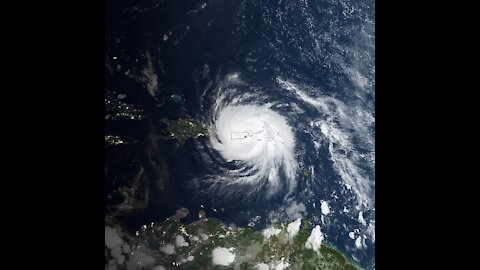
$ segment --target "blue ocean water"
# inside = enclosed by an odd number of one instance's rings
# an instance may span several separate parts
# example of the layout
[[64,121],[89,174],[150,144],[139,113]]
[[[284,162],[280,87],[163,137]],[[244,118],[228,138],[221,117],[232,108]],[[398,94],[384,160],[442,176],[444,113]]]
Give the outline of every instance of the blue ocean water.
[[[108,166],[107,180],[114,179],[118,185],[107,185],[107,194],[114,193],[123,180],[137,177],[140,167],[142,174],[136,188],[148,190],[146,205],[120,216],[133,231],[144,224],[165,219],[181,207],[187,207],[193,214],[204,208],[207,214],[240,226],[252,225],[256,229],[263,229],[273,221],[291,222],[298,214],[320,224],[328,242],[333,244],[367,268],[375,268],[375,204],[374,193],[375,171],[374,141],[375,115],[375,12],[374,1],[305,0],[301,1],[172,1],[107,1],[106,28],[106,90],[127,94],[125,101],[143,109],[147,117],[140,121],[106,121],[106,130],[136,141],[127,147],[107,152],[107,164],[116,159],[115,166]],[[180,147],[174,140],[156,140],[154,136],[164,128],[159,119],[191,117],[204,123],[212,121],[212,109],[221,95],[244,98],[243,104],[272,104],[272,108],[287,120],[295,135],[295,155],[299,166],[294,193],[287,196],[284,188],[269,199],[262,190],[245,200],[216,193],[195,180],[207,175],[221,174],[240,165],[226,162],[212,147],[208,137],[201,137]],[[222,87],[232,74],[238,74],[241,85]],[[321,214],[321,201],[328,202],[330,214]],[[111,210],[116,200],[107,200],[106,212]],[[170,100],[171,95],[182,96],[180,103]],[[204,159],[207,154],[214,162]],[[242,197],[240,187],[236,192]]]

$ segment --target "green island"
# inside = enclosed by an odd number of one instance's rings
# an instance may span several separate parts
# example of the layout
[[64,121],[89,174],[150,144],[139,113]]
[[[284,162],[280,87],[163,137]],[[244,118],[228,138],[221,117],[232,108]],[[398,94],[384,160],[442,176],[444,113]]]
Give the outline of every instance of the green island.
[[[143,252],[152,258],[150,266],[144,265],[145,269],[255,269],[259,270],[276,269],[297,269],[308,270],[321,269],[350,270],[361,269],[335,249],[322,243],[319,252],[306,248],[305,244],[309,236],[312,225],[308,220],[303,220],[301,228],[293,238],[288,235],[287,224],[281,224],[273,227],[277,234],[268,236],[263,233],[247,227],[233,228],[227,227],[221,220],[214,218],[207,218],[204,211],[199,212],[199,219],[187,225],[181,224],[180,219],[188,215],[186,207],[178,210],[176,214],[165,221],[142,226],[133,240],[137,245],[137,252]],[[214,249],[223,249],[235,258],[224,264],[215,261]]]
[[189,118],[182,118],[177,120],[165,119],[166,118],[159,120],[167,125],[167,129],[170,135],[166,137],[162,137],[162,139],[169,139],[173,138],[177,140],[181,144],[179,145],[184,145],[186,141],[190,138],[196,138],[200,136],[204,136],[208,134],[208,130],[204,125],[197,121],[193,119]]

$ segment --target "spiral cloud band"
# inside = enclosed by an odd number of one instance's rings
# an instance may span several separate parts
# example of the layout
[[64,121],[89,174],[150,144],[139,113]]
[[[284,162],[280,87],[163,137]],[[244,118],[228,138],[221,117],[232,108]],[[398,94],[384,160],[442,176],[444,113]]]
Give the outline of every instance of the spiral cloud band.
[[271,191],[279,188],[279,174],[283,168],[289,190],[293,189],[295,184],[294,180],[296,169],[296,163],[293,157],[294,143],[295,145],[294,136],[288,124],[282,116],[265,106],[253,105],[240,105],[236,106],[227,106],[220,111],[217,118],[214,131],[216,136],[211,136],[211,144],[227,161],[239,161],[244,162],[248,169],[242,174],[237,175],[237,177],[229,180],[239,184],[259,184],[266,179]]

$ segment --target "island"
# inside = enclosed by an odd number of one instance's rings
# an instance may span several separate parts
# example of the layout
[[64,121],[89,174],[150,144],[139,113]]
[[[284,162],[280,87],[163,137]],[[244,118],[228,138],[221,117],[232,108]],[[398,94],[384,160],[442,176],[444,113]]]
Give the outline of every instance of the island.
[[207,128],[200,122],[190,118],[182,118],[177,120],[173,120],[164,118],[164,119],[159,120],[167,125],[168,136],[160,137],[163,139],[170,139],[174,138],[181,144],[179,145],[184,145],[186,141],[190,138],[196,138],[200,136],[204,136],[208,134]]

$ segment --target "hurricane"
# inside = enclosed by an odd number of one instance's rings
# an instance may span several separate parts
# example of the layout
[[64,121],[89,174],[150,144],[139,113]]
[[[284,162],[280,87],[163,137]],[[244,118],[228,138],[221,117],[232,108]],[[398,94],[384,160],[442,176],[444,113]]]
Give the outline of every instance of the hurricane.
[[[207,138],[194,142],[199,155],[198,161],[206,169],[206,173],[192,180],[189,185],[202,199],[227,202],[232,207],[248,204],[253,201],[271,207],[266,218],[274,221],[290,220],[302,217],[305,213],[319,211],[322,205],[322,215],[313,217],[325,226],[326,236],[334,231],[354,240],[354,246],[345,248],[354,249],[358,257],[375,241],[375,184],[373,176],[375,172],[375,138],[374,133],[375,117],[370,104],[359,98],[345,97],[329,94],[316,85],[285,76],[276,76],[273,80],[257,81],[254,76],[240,72],[217,74],[214,80],[204,88],[198,105],[200,109],[199,117],[207,125],[209,132]],[[346,221],[343,226],[338,220]]]
[[278,185],[279,172],[282,166],[287,179],[290,191],[294,187],[295,161],[293,158],[294,140],[293,134],[290,127],[283,117],[266,106],[252,105],[241,105],[222,108],[215,122],[215,133],[211,140],[212,146],[225,158],[230,161],[241,161],[246,167],[232,173],[232,178],[231,183],[261,185],[263,179],[270,188],[269,191],[272,192],[277,189]]
[[246,197],[261,192],[268,198],[280,192],[287,196],[293,192],[296,185],[296,176],[298,164],[295,158],[295,136],[290,123],[282,114],[276,111],[277,103],[262,102],[254,92],[249,92],[239,95],[239,87],[246,86],[239,78],[239,73],[229,74],[225,81],[216,89],[217,97],[210,111],[209,124],[209,139],[206,146],[203,158],[211,168],[216,168],[213,172],[199,181],[208,186],[207,190],[212,191],[212,189],[225,196],[233,196],[240,188]]
[[104,116],[109,125],[108,141],[112,163],[108,172],[112,183],[110,203],[120,209],[131,209],[133,219],[145,218],[145,224],[184,207],[192,212],[205,211],[201,216],[220,218],[225,224],[261,230],[277,225],[306,220],[321,227],[322,243],[331,243],[366,269],[375,269],[375,7],[373,0],[320,0],[212,1],[164,1],[153,4],[126,4],[108,24],[114,30],[108,38],[108,105],[122,110]]
[[[341,186],[339,193],[353,192],[356,210],[373,206],[373,183],[368,177],[374,170],[374,139],[373,135],[374,116],[359,103],[351,104],[328,95],[309,95],[309,92],[318,94],[319,90],[307,85],[301,85],[291,80],[279,77],[270,85],[259,85],[243,80],[239,72],[224,75],[223,80],[217,81],[217,85],[206,90],[209,96],[214,96],[214,100],[202,100],[204,106],[210,105],[205,111],[210,134],[208,141],[198,145],[202,154],[202,161],[211,169],[209,174],[197,180],[203,184],[202,190],[220,197],[236,196],[240,190],[243,198],[261,193],[262,197],[269,198],[276,194],[288,198],[298,186],[297,182],[308,174],[311,181],[306,182],[310,192],[324,188],[320,186],[321,172],[326,170],[327,165],[308,164],[316,159],[325,160],[339,177]],[[325,173],[325,177],[332,177]],[[297,136],[303,139],[297,140]]]

